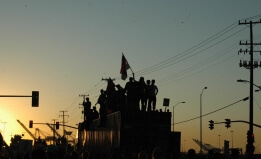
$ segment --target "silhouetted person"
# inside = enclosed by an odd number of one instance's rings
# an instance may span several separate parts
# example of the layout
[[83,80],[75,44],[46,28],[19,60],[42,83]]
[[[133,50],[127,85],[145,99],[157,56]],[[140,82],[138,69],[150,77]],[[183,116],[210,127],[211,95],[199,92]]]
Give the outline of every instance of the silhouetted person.
[[98,111],[97,111],[95,106],[93,106],[92,113],[92,119],[96,119],[99,118],[99,114]]
[[84,112],[84,120],[87,120],[89,113],[90,115],[91,106],[91,102],[90,102],[88,97],[87,97],[85,102],[83,102]]
[[106,80],[108,84],[107,85],[106,91],[105,91],[107,99],[106,97],[107,104],[106,102],[106,108],[107,114],[109,114],[113,112],[115,108],[114,109],[115,105],[115,95],[116,91],[114,81],[113,83],[113,79],[109,79],[111,78],[107,79],[103,79]]
[[117,85],[116,86],[117,90],[115,95],[115,99],[116,105],[115,107],[117,112],[119,110],[124,110],[122,109],[126,108],[126,98],[125,91],[119,84]]
[[151,105],[149,105],[149,101],[151,89],[151,87],[150,82],[151,84],[150,80],[148,80],[146,81],[145,92],[145,109],[144,107],[145,110],[148,109],[148,111],[151,111]]
[[140,98],[141,95],[139,91],[139,81],[134,80],[133,93],[134,91],[133,102],[133,110],[138,111],[140,110],[139,106],[140,106],[139,102],[140,104],[140,100],[141,96]]
[[193,159],[196,158],[196,153],[194,149],[189,149],[188,152],[188,157],[189,159]]
[[91,112],[91,102],[90,102],[88,97],[87,97],[85,102],[83,102],[84,112],[84,122],[87,130],[88,128],[89,130],[92,121]]
[[136,89],[135,88],[136,86],[134,81],[132,77],[130,77],[128,82],[126,83],[125,88],[125,92],[127,95],[127,102],[128,108],[132,108],[132,110],[135,104],[135,93]]
[[138,93],[137,91],[138,98],[138,102],[139,102],[141,106],[140,105],[140,110],[145,111],[146,109],[146,104],[145,106],[146,102],[145,90],[146,84],[144,80],[144,77],[140,77],[139,82],[137,84],[137,89]]
[[158,89],[156,85],[155,86],[155,81],[154,78],[151,82],[151,89],[150,93],[149,106],[152,106],[152,110],[155,111],[156,109],[156,96],[158,93]]
[[101,89],[100,93],[101,93],[100,95],[96,104],[98,103],[99,105],[100,103],[100,111],[99,109],[100,113],[100,126],[103,126],[105,124],[106,110],[107,99],[105,98],[107,98],[105,93],[103,89]]

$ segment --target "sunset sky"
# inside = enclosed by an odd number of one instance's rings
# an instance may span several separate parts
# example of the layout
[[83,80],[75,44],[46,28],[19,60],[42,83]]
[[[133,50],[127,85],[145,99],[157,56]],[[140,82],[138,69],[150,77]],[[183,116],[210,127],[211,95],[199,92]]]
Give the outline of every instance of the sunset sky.
[[[203,0],[165,0],[161,1],[155,0],[48,0],[1,0],[0,5],[0,95],[31,95],[32,91],[40,91],[40,106],[35,108],[31,107],[31,98],[0,98],[0,128],[8,144],[12,135],[19,134],[25,134],[24,139],[32,139],[18,123],[17,118],[29,128],[29,120],[39,123],[52,123],[54,118],[62,122],[61,111],[65,111],[66,124],[73,126],[84,120],[79,103],[82,103],[83,99],[79,94],[88,94],[93,106],[97,102],[100,89],[105,89],[107,83],[102,78],[115,78],[114,83],[124,87],[126,82],[120,79],[121,56],[123,52],[133,71],[137,80],[142,76],[146,79],[155,79],[159,90],[157,98],[157,109],[166,109],[162,106],[164,98],[170,98],[170,107],[166,108],[172,112],[175,104],[175,132],[180,130],[182,151],[186,151],[190,148],[194,148],[198,153],[199,147],[192,139],[200,139],[199,117],[200,113],[200,95],[204,87],[208,88],[202,93],[202,113],[206,114],[221,109],[221,110],[203,117],[203,142],[222,148],[225,140],[230,141],[230,148],[233,134],[233,147],[245,148],[248,125],[244,123],[231,123],[231,128],[227,129],[224,124],[217,124],[213,130],[208,129],[209,120],[222,123],[225,119],[249,121],[249,101],[239,101],[249,95],[249,83],[237,83],[238,79],[250,80],[249,70],[239,67],[240,60],[249,60],[249,54],[238,54],[239,49],[250,49],[243,45],[239,45],[239,41],[250,41],[250,30],[249,25],[238,25],[238,20],[261,21],[260,0],[247,1],[243,0],[219,0],[215,1]],[[254,123],[261,125],[261,92],[254,92]],[[256,152],[261,154],[261,129],[254,126]],[[261,23],[253,26],[254,42],[259,43],[261,39]],[[254,69],[254,84],[261,86],[261,67]],[[47,133],[52,134],[46,125],[35,125],[30,131],[34,133],[36,127]],[[261,57],[260,53],[254,53],[254,59],[260,63]],[[261,51],[261,46],[254,46],[255,51]],[[72,131],[75,136],[76,130],[66,129]],[[133,73],[128,69],[129,76]],[[58,131],[62,134],[62,128]],[[181,104],[176,104],[185,101]]]

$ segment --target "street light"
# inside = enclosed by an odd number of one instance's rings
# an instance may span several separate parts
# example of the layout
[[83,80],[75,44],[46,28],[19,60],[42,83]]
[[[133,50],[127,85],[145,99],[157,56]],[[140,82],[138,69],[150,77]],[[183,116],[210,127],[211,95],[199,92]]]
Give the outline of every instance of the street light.
[[[250,83],[250,81],[246,80],[238,79],[240,80],[237,80],[237,82],[240,82],[247,83],[245,82]],[[257,92],[261,91],[261,86],[259,86],[253,83],[253,85],[257,87],[259,89],[254,91]]]
[[181,102],[177,103],[177,104],[173,106],[173,133],[174,131],[174,109],[177,105],[181,103],[186,103],[184,102]]
[[[251,67],[250,77],[250,81],[244,80],[236,80],[239,82],[249,82],[250,86],[250,94],[249,98],[250,96],[249,111],[249,134],[253,134],[253,86],[255,86],[259,88],[260,90],[261,88],[261,87],[258,86],[253,83],[253,67]],[[251,155],[249,156],[253,155],[254,150],[255,148],[253,144],[253,141],[251,140],[247,140],[246,150],[247,154]],[[252,55],[254,54],[251,54],[251,61],[253,60],[253,56]]]
[[219,137],[219,150],[220,148],[220,136],[222,135],[218,135]]
[[231,131],[232,139],[232,149],[233,147],[233,132],[235,131]]
[[[200,95],[200,142],[202,145],[202,95],[205,89],[207,89],[207,87],[204,87]],[[200,146],[200,155],[202,155],[202,146]]]
[[185,147],[185,141],[187,140],[184,140],[183,152],[186,152]]

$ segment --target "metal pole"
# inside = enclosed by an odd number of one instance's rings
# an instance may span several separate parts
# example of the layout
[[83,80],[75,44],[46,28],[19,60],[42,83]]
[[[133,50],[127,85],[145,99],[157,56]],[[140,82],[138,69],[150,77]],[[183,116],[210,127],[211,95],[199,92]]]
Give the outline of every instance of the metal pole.
[[202,143],[203,145],[202,140],[202,95],[205,89],[207,89],[207,87],[204,87],[200,95],[200,145],[201,143],[200,148],[200,155],[202,155]]
[[56,145],[56,141],[55,132],[56,131],[55,124],[56,119],[50,119],[54,121],[53,128],[53,145]]
[[203,90],[202,93],[200,95],[200,145],[201,143],[200,148],[200,155],[202,155],[202,96]]
[[[250,61],[251,59],[250,64],[250,116],[249,123],[250,121],[249,129],[252,135],[253,133],[253,68],[254,70],[253,65],[253,36],[252,25],[252,21],[250,21],[250,45],[251,43],[250,50],[250,54],[251,58]],[[254,144],[252,143],[251,143],[252,145]]]
[[173,113],[172,111],[173,117],[172,116],[173,119],[173,133],[174,131],[174,109],[177,105],[181,103],[186,103],[184,102],[181,102],[177,103],[177,104],[173,106]]
[[31,97],[33,96],[27,95],[0,95],[0,97]]
[[[249,129],[248,133],[253,134],[253,84],[254,86],[253,79],[254,74],[253,70],[255,67],[259,67],[258,65],[256,66],[256,65],[254,66],[253,54],[255,51],[253,50],[253,46],[256,45],[260,45],[260,43],[253,43],[253,24],[261,23],[261,20],[256,22],[249,21],[251,22],[243,22],[243,23],[239,21],[239,25],[244,24],[249,24],[250,26],[250,43],[247,43],[247,42],[244,44],[243,45],[250,45],[250,50],[249,55],[250,53],[250,59],[249,64],[243,67],[250,69],[250,95],[249,112]],[[248,141],[246,149],[247,149],[247,153],[249,156],[249,158],[253,158],[254,148],[255,150],[254,144],[253,146],[253,141]],[[240,45],[242,45],[242,44],[240,41]],[[242,64],[241,65],[242,67]]]
[[218,147],[220,150],[220,135],[218,135]]
[[173,117],[172,116],[173,119],[173,133],[174,131],[174,105],[173,108],[173,113],[172,111]]
[[233,147],[233,132],[235,131],[231,131],[232,139],[232,149]]
[[185,149],[185,141],[187,140],[184,140],[184,151],[183,152],[187,151]]

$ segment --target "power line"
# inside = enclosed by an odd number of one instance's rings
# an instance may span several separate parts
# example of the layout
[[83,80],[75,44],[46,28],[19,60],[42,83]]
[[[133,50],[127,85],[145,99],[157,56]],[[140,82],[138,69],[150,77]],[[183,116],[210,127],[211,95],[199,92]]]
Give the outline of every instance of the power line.
[[[135,72],[136,77],[138,76],[142,76],[145,74],[151,73],[162,69],[170,66],[175,64],[177,63],[171,64],[171,63],[176,60],[177,60],[202,47],[215,40],[233,29],[238,26],[237,23],[238,22],[235,22],[233,23],[224,29],[219,32],[215,34],[209,38],[200,43],[185,51],[179,54],[164,61],[147,68],[143,69],[139,71]],[[261,13],[260,15],[258,15],[247,18],[245,19],[253,19],[261,17]],[[243,29],[239,31],[239,32],[243,30]],[[234,35],[233,33],[232,37]]]
[[[227,60],[229,60],[231,58],[236,57],[236,55],[233,55],[229,57],[221,62],[219,62],[205,68],[191,74],[180,78],[174,81],[177,81],[190,77],[194,75],[196,75],[200,73],[210,69],[213,68],[213,67],[218,65],[226,61]],[[165,85],[173,82],[168,82],[162,83],[162,82],[158,84],[160,86]],[[173,77],[175,78],[179,77],[178,75],[177,77]]]
[[[185,54],[177,59],[174,59],[177,61],[174,63],[170,63],[170,62],[165,64],[165,65],[154,69],[150,69],[152,70],[146,72],[142,72],[143,75],[146,74],[154,72],[165,68],[173,65],[186,60],[194,56],[204,52],[205,51],[223,42],[229,38],[237,34],[243,30],[245,29],[242,29],[225,38],[201,50],[195,53],[188,56],[185,56],[191,53],[192,51],[196,51],[194,50],[193,50],[190,52],[186,54]],[[181,59],[180,59],[181,57],[185,57]],[[181,60],[178,60],[179,59]]]
[[[231,47],[225,49],[223,53],[219,54],[220,53],[216,53],[215,55],[208,58],[202,61],[201,61],[194,65],[190,67],[175,74],[169,76],[161,80],[158,80],[159,86],[160,84],[161,83],[165,83],[163,82],[169,81],[173,79],[181,76],[193,71],[194,70],[198,69],[203,66],[209,63],[226,54],[232,50],[236,49],[239,46],[236,46],[236,44],[232,46],[229,46]],[[215,65],[219,64],[223,62],[224,62],[230,58],[232,58],[230,57],[228,58],[227,58],[221,62],[214,64]],[[212,66],[207,68],[207,69],[203,69],[197,72],[198,73],[208,69],[213,67],[213,64]],[[231,56],[234,57],[235,57],[235,55]],[[194,72],[193,75],[195,74]]]
[[[203,117],[214,113],[224,109],[234,105],[242,101],[244,101],[248,100],[249,97],[246,97],[246,98],[239,100],[233,103],[221,108],[208,113],[201,116]],[[200,116],[193,118],[183,121],[175,123],[173,124],[179,124],[187,122],[200,118]]]
[[[135,72],[135,76],[138,77],[143,76],[146,74],[147,74],[158,71],[171,66],[178,63],[179,62],[186,60],[197,54],[201,53],[214,46],[224,41],[240,32],[246,28],[244,28],[242,29],[225,38],[218,42],[196,53],[189,56],[189,54],[190,54],[195,51],[210,43],[224,35],[230,31],[234,29],[238,26],[237,23],[239,22],[235,22],[233,23],[224,29],[220,31],[212,36],[203,41],[187,50],[179,54],[167,59],[167,60],[160,62],[159,63]],[[247,18],[245,19],[254,19],[260,17],[261,17],[261,14]],[[120,80],[120,77],[115,77],[116,80]],[[182,59],[181,59],[182,57],[186,57]],[[178,60],[180,61],[176,62],[174,62]]]
[[[148,68],[135,72],[139,75],[140,74],[146,74],[162,69],[172,65],[174,65],[171,63],[185,56],[187,56],[193,52],[199,49],[213,41],[220,37],[229,31],[237,27],[236,23],[234,23],[228,27],[224,29],[218,33],[207,39],[200,43],[185,51],[179,54],[164,61],[158,64],[152,66]],[[195,56],[193,55],[192,55],[188,57]],[[201,52],[200,50],[197,54]],[[185,59],[187,59],[186,57]],[[182,59],[181,61],[183,61]],[[230,28],[231,27],[233,28]]]
[[[198,68],[207,64],[226,54],[231,51],[237,48],[238,48],[238,44],[237,46],[236,43],[234,44],[228,48],[227,48],[220,52],[221,54],[218,53],[213,56],[209,57],[209,58],[199,62],[196,64],[186,69],[175,74],[169,76],[165,78],[158,81],[159,84],[157,85],[164,85],[172,82],[167,82],[186,74],[187,73],[192,72],[194,70],[198,69]],[[193,75],[195,75],[206,70],[208,70],[213,67],[222,63],[230,59],[231,58],[236,57],[236,54],[233,53],[233,55],[228,57],[229,58],[224,59],[222,62],[218,62],[204,69],[202,69],[196,72],[181,78],[178,80],[183,79],[189,77]],[[257,36],[254,37],[258,39],[261,37],[260,35],[259,35]],[[175,81],[177,81],[176,79]]]

